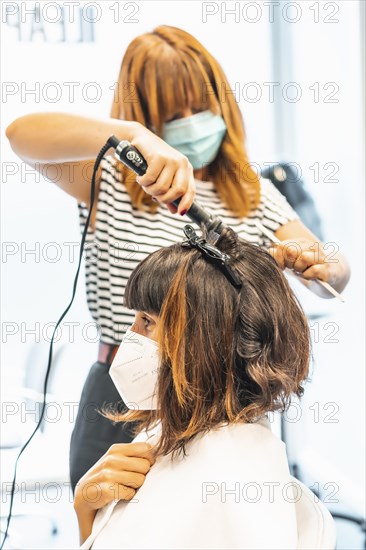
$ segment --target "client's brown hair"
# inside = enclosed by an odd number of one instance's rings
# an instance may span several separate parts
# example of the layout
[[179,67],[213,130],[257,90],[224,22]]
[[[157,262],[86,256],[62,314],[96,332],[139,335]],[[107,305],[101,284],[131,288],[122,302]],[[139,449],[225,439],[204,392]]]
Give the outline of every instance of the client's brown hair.
[[269,411],[284,410],[289,403],[291,394],[301,395],[303,391],[301,384],[307,376],[310,356],[310,336],[306,318],[280,268],[267,252],[238,238],[231,229],[226,229],[215,244],[219,249],[232,257],[231,266],[242,281],[242,288],[235,288],[218,268],[207,262],[198,250],[183,248],[180,243],[154,252],[141,262],[130,275],[125,292],[125,305],[131,309],[159,315],[158,342],[161,360],[157,388],[159,411],[129,411],[121,415],[107,415],[115,420],[136,421],[138,429],[151,427],[155,421],[160,420],[162,425],[162,435],[157,453],[181,452],[193,437],[225,423],[250,422]]

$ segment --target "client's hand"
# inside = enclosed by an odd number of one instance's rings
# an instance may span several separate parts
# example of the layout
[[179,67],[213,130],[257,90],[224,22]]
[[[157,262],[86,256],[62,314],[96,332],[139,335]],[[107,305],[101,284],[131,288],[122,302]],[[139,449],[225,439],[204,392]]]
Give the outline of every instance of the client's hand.
[[114,444],[109,449],[99,460],[80,480],[76,486],[74,504],[74,508],[77,514],[82,542],[89,536],[97,510],[114,500],[131,500],[144,482],[146,475],[155,461],[149,443],[131,443],[129,444]]

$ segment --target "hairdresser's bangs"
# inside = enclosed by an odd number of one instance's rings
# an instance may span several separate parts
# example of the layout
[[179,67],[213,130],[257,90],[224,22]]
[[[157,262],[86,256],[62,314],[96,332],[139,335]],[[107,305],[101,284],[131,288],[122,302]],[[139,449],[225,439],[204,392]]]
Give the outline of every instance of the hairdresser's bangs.
[[213,110],[216,114],[220,114],[220,107],[211,83],[210,78],[198,56],[175,50],[165,44],[160,47],[154,48],[148,56],[140,87],[140,92],[148,111],[150,127],[155,129],[157,134],[161,135],[163,122],[190,108],[195,111]]

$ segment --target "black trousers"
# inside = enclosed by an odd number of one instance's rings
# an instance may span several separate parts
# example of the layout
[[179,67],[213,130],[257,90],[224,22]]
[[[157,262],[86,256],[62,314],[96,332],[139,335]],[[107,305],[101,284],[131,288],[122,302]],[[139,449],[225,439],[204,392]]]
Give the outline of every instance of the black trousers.
[[109,374],[109,364],[97,362],[92,366],[85,382],[82,392],[77,416],[71,438],[70,449],[70,479],[73,492],[79,480],[99,459],[109,448],[113,443],[130,443],[134,437],[133,432],[135,423],[121,423],[115,424],[110,420],[101,415],[98,411],[108,404],[118,404],[118,410],[124,409],[124,404]]

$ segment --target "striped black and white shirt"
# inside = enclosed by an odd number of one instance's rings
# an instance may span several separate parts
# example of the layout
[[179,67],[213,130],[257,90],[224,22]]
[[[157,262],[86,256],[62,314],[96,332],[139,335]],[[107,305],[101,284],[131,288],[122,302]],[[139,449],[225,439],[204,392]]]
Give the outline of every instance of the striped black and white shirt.
[[[124,289],[129,276],[138,263],[155,250],[184,240],[183,226],[190,222],[189,217],[172,214],[164,205],[159,205],[156,213],[140,211],[133,206],[125,186],[121,180],[121,174],[116,168],[117,161],[112,156],[105,156],[101,163],[102,172],[100,188],[98,196],[95,230],[89,228],[85,245],[86,257],[85,264],[87,300],[89,309],[93,318],[100,328],[101,340],[106,343],[119,344],[128,326],[132,324],[135,314],[123,306]],[[244,218],[235,217],[221,201],[212,182],[196,180],[196,198],[206,208],[234,230],[243,238],[252,243],[263,246],[267,240],[254,223],[257,220],[274,232],[281,226],[299,217],[285,199],[270,181],[261,179],[261,196],[257,209]],[[84,226],[87,214],[85,205],[79,204],[80,223]]]

